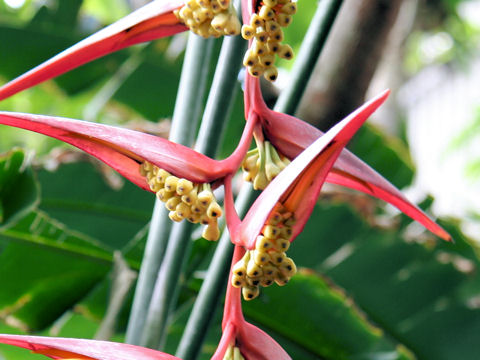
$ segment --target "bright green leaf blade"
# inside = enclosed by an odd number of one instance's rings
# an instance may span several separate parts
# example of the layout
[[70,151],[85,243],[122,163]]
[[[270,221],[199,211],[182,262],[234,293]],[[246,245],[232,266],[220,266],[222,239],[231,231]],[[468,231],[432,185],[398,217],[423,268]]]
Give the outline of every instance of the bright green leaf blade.
[[25,153],[21,150],[17,149],[0,156],[0,227],[3,227],[22,216],[33,208],[38,203],[39,191],[37,182],[30,168],[24,166],[25,158]]
[[[93,237],[109,248],[120,249],[128,243],[135,235],[150,219],[154,195],[141,189],[126,181],[120,190],[116,190],[107,184],[100,173],[90,162],[78,162],[69,164],[62,164],[55,172],[39,171],[38,177],[42,187],[42,200],[40,208],[56,219],[67,225],[71,229],[76,230]],[[116,176],[117,174],[113,172],[109,175]]]
[[[333,288],[323,279],[312,273],[305,272],[295,275],[285,287],[272,286],[266,289],[262,289],[262,294],[258,300],[245,303],[244,308],[247,316],[307,349],[314,354],[330,359],[350,359],[352,356],[370,352],[378,346],[384,340],[380,329],[372,326],[344,294],[337,289]],[[390,352],[395,352],[395,346],[390,344]]]

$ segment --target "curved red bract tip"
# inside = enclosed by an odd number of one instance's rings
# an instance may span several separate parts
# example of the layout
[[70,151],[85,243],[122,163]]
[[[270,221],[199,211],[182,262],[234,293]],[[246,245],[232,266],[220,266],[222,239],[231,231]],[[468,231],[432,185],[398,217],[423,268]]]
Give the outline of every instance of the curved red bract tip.
[[189,148],[156,136],[122,128],[89,122],[64,118],[20,113],[0,112],[0,124],[12,126],[40,133],[63,141],[81,149],[107,164],[131,181],[144,189],[149,190],[144,177],[139,174],[139,166],[143,161],[147,161],[176,175],[199,183],[211,182],[222,178],[228,174],[230,170],[227,164],[212,159]]
[[181,360],[173,356],[159,351],[132,345],[112,342],[92,340],[33,336],[11,335],[0,334],[0,343],[2,343],[20,347],[49,356],[49,350],[51,350],[50,357],[54,359],[70,359],[65,356],[79,355],[78,359],[115,360]]
[[0,88],[0,101],[6,98],[46,80],[53,78],[93,60],[132,45],[179,33],[188,29],[180,23],[172,11],[184,5],[184,0],[155,0],[111,25],[83,40],[31,70],[6,84]]

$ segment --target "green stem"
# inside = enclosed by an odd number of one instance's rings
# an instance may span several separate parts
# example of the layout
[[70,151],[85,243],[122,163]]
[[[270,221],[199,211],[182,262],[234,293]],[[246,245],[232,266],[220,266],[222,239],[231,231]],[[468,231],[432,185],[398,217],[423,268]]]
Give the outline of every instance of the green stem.
[[291,81],[289,85],[280,95],[275,105],[276,111],[294,115],[297,109],[309,79],[312,72],[321,52],[340,8],[342,4],[343,0],[320,0],[315,14],[303,41],[291,73]]
[[145,324],[145,329],[140,344],[150,348],[162,348],[166,337],[165,332],[170,312],[176,301],[178,284],[183,264],[189,252],[188,251],[191,239],[191,234],[194,224],[184,221],[183,222],[174,224],[168,242],[165,256],[159,270],[157,280],[154,287],[147,318]]
[[[223,292],[223,289],[227,281],[232,258],[233,248],[228,232],[224,231],[217,247],[203,284],[201,288],[176,353],[176,356],[185,360],[191,360],[196,359],[200,350],[208,330],[209,325],[214,316],[214,312],[218,307],[219,300]],[[250,184],[245,184],[237,197],[236,205],[239,215],[243,217],[256,197],[256,193],[252,190]]]
[[[219,61],[204,114],[197,142],[196,150],[210,156],[214,156],[220,143],[228,115],[232,105],[235,92],[234,84],[241,63],[243,44],[237,37],[224,40]],[[188,254],[185,250],[191,238],[192,225],[186,222],[174,225],[171,239],[167,248],[164,261],[161,266],[150,306],[148,319],[141,342],[143,346],[159,348],[164,342],[169,313],[176,301],[176,292],[182,267]],[[174,232],[179,237],[173,237]]]
[[246,43],[240,35],[233,37],[225,37],[220,54],[211,88],[203,116],[196,147],[197,151],[201,152],[208,156],[213,157],[217,154],[219,146],[222,142],[223,134],[226,127],[228,115],[230,115],[238,86],[236,81],[238,74],[246,48]]
[[[191,35],[188,42],[184,62],[170,134],[169,140],[189,146],[193,141],[196,124],[199,118],[208,71],[208,66],[213,47],[213,41]],[[138,280],[126,335],[126,342],[137,345],[141,344],[142,334],[145,328],[148,311],[157,277],[166,247],[172,225],[163,203],[156,199],[151,225],[147,240],[144,257]]]

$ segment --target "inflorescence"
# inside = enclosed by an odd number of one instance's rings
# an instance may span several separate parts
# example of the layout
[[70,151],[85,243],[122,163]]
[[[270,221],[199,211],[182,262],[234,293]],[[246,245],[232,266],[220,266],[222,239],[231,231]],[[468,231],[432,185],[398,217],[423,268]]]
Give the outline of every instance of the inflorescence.
[[258,13],[253,14],[249,24],[244,24],[241,30],[243,38],[253,41],[245,56],[243,63],[248,69],[249,73],[253,76],[258,77],[262,75],[269,81],[275,81],[278,76],[278,70],[274,64],[275,60],[275,54],[284,59],[293,59],[293,49],[287,44],[282,44],[284,37],[282,27],[286,27],[292,22],[292,15],[296,13],[297,9],[297,3],[290,0],[262,0],[263,5],[259,9]]
[[194,183],[186,179],[176,177],[165,170],[158,167],[148,162],[144,162],[140,167],[140,174],[146,178],[151,190],[156,193],[157,198],[165,203],[165,207],[170,211],[169,216],[171,220],[179,222],[185,219],[193,223],[199,223],[206,225],[202,235],[205,239],[213,241],[218,240],[220,233],[217,220],[222,214],[222,210],[215,197],[209,183],[202,184]]
[[218,37],[224,35],[237,35],[240,33],[241,25],[234,8],[230,0],[189,0],[183,7],[173,12],[178,18],[196,34],[206,38],[211,37]]
[[270,142],[267,141],[263,142],[257,142],[257,148],[250,150],[247,154],[242,164],[242,169],[244,172],[244,180],[247,181],[252,182],[255,190],[263,190],[290,162],[288,158],[278,153],[274,146]]
[[296,267],[294,261],[285,255],[290,245],[290,239],[292,235],[292,228],[295,223],[295,218],[293,213],[288,211],[283,205],[278,204],[266,222],[261,234],[257,237],[256,242],[255,249],[246,251],[242,259],[235,264],[232,270],[232,285],[238,288],[242,287],[242,294],[245,300],[251,300],[259,296],[259,286],[268,287],[274,282],[281,286],[285,285],[296,272]]

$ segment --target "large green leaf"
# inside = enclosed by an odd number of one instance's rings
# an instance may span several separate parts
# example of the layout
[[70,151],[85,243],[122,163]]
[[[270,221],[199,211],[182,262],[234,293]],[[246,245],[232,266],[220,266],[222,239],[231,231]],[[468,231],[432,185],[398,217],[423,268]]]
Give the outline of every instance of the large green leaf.
[[[462,354],[462,359],[475,359],[480,350],[480,344],[472,344],[470,332],[480,320],[480,312],[471,308],[472,301],[478,293],[478,277],[474,271],[478,266],[478,256],[463,236],[457,245],[438,242],[437,246],[430,240],[424,243],[403,241],[402,233],[406,229],[385,230],[371,227],[354,211],[347,205],[325,204],[316,210],[302,235],[296,239],[289,252],[299,265],[309,266],[327,275],[337,284],[346,290],[360,308],[387,334],[406,346],[422,359],[452,359],[451,355],[457,351]],[[473,345],[467,351],[458,337]],[[447,324],[458,314],[454,329]],[[419,333],[423,331],[424,335],[420,341]],[[451,231],[455,236],[461,233]],[[435,324],[435,329],[427,329]]]
[[[126,181],[120,189],[113,189],[102,177],[101,173],[90,162],[77,162],[62,165],[54,172],[43,170],[37,174],[42,187],[42,197],[40,208],[56,219],[65,224],[70,228],[91,236],[97,239],[110,248],[122,249],[150,219],[150,214],[153,207],[154,195],[141,189]],[[117,175],[113,172],[109,176]]]
[[[396,353],[395,346],[389,343],[387,339],[383,337],[381,330],[371,325],[346,296],[342,292],[328,284],[324,279],[310,272],[300,272],[283,288],[273,286],[262,290],[262,294],[257,301],[252,301],[245,303],[244,307],[246,315],[267,328],[271,329],[314,354],[330,359],[350,359],[377,352],[385,352]],[[394,359],[400,359],[402,355],[398,354]]]
[[26,165],[25,154],[22,150],[16,149],[0,156],[0,228],[24,215],[28,212],[38,203],[39,197],[39,191],[37,182],[30,168]]

